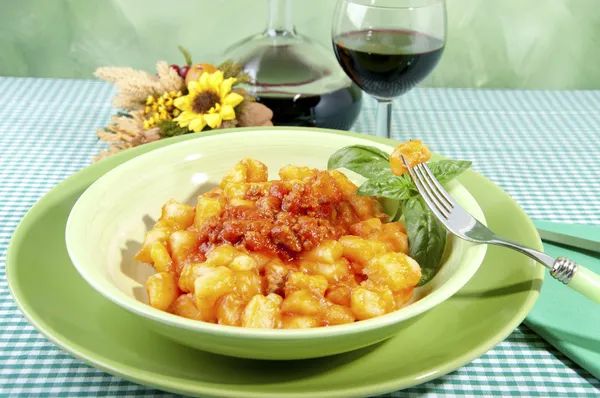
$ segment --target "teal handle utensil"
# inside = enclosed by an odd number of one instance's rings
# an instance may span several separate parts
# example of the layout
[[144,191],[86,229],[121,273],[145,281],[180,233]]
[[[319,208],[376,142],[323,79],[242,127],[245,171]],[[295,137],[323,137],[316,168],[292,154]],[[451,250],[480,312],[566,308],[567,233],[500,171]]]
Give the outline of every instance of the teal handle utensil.
[[600,253],[600,227],[588,225],[574,224],[558,223],[540,220],[532,220],[537,229],[540,236],[543,241],[565,245],[598,253]]

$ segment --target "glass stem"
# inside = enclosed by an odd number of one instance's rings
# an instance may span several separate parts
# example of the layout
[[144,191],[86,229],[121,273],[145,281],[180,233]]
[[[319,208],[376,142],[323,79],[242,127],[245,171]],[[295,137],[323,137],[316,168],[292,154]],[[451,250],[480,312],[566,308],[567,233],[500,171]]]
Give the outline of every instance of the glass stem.
[[392,103],[391,101],[378,100],[376,132],[376,136],[384,138],[391,138]]
[[296,33],[292,15],[292,0],[269,0],[269,4],[268,25],[265,34],[269,36],[294,36]]

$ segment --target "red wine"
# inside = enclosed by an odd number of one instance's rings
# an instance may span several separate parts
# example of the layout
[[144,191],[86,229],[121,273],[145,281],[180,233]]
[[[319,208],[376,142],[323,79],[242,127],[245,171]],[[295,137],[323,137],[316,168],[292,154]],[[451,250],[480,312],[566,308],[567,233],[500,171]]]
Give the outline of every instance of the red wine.
[[289,95],[273,95],[265,94],[257,96],[257,101],[270,108],[274,112],[273,121],[275,126],[290,126],[318,127],[343,130],[349,130],[355,122],[360,111],[361,103],[361,90],[353,84],[352,86],[340,89],[325,94],[304,96],[298,95],[293,97]]
[[415,31],[397,30],[385,30],[366,30],[349,32],[334,38],[334,49],[339,62],[346,73],[355,83],[367,93],[381,99],[390,99],[402,95],[411,89],[427,77],[437,64],[443,52],[444,44],[442,40]]

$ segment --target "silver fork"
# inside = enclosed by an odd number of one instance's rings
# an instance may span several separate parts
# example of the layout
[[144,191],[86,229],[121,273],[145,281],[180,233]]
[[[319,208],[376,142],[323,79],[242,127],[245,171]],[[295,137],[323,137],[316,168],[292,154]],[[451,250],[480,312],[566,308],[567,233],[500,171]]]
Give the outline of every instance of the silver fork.
[[437,180],[427,165],[423,163],[411,168],[403,155],[402,160],[418,191],[427,205],[444,226],[453,234],[465,240],[481,244],[491,244],[505,247],[515,250],[532,258],[542,264],[549,269],[552,276],[569,287],[596,302],[600,304],[600,276],[588,269],[565,257],[554,258],[542,252],[518,244],[496,234],[478,221],[459,205]]

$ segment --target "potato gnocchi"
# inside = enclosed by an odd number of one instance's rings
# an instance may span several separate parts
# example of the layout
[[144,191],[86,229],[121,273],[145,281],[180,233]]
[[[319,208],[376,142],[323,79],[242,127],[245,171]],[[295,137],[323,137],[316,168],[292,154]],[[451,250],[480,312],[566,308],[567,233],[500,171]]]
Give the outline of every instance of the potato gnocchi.
[[248,328],[287,329],[310,328],[346,324],[387,314],[406,305],[421,276],[420,266],[408,256],[408,240],[402,222],[386,222],[388,218],[375,198],[355,195],[357,187],[343,173],[288,165],[279,170],[280,180],[268,181],[268,168],[258,160],[244,159],[235,165],[223,178],[219,187],[198,197],[196,207],[170,200],[162,207],[162,215],[146,236],[135,259],[153,265],[157,273],[148,278],[146,285],[150,305],[157,309],[194,320]]

